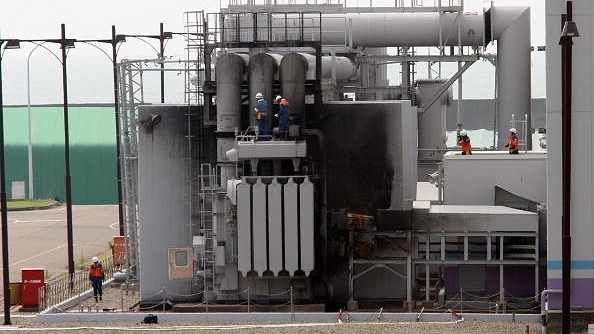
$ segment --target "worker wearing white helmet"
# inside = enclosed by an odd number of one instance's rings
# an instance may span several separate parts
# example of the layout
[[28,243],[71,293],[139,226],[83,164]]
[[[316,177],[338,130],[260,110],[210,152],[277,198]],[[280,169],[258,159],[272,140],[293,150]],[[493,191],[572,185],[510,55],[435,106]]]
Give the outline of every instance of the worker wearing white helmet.
[[505,146],[508,150],[509,154],[519,154],[519,141],[517,136],[517,132],[515,128],[511,128],[509,137],[508,142]]
[[268,136],[269,119],[268,114],[268,103],[264,98],[262,93],[258,92],[256,95],[256,105],[254,109],[254,114],[258,128],[258,139],[262,139]]
[[94,256],[91,260],[93,262],[89,268],[89,279],[91,282],[93,290],[93,295],[96,302],[102,301],[102,286],[105,276],[104,270],[100,262],[98,257]]
[[461,130],[459,134],[460,134],[458,141],[458,146],[461,146],[462,151],[462,155],[472,155],[470,138],[468,135],[466,130]]

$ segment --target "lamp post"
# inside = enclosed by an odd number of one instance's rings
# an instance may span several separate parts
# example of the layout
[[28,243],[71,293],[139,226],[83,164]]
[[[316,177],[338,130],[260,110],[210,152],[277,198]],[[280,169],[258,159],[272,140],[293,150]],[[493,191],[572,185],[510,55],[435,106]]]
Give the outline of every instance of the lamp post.
[[34,197],[34,172],[33,163],[32,140],[32,129],[31,104],[30,74],[30,59],[33,53],[37,48],[41,47],[45,49],[53,55],[59,62],[61,61],[53,52],[43,45],[45,42],[38,43],[34,42],[36,45],[29,53],[27,60],[27,103],[28,137],[28,187],[29,189],[28,198],[33,199]]
[[3,105],[2,80],[2,73],[1,68],[3,52],[2,47],[6,41],[5,49],[18,48],[18,44],[13,40],[0,40],[0,189],[0,199],[2,247],[3,288],[4,301],[3,305],[4,317],[4,325],[10,325],[10,298],[6,297],[10,295],[10,288],[8,242],[8,228],[7,207],[6,184],[5,145],[4,138]]
[[68,94],[67,83],[67,48],[71,48],[75,47],[72,39],[70,44],[66,37],[65,24],[61,24],[61,40],[60,40],[62,59],[63,103],[64,135],[65,157],[65,172],[66,194],[67,216],[68,267],[68,270],[70,278],[70,288],[73,289],[74,267],[73,240],[72,211],[71,184],[70,161],[69,132]]
[[[65,34],[65,24],[61,24],[61,39],[41,39],[21,40],[17,39],[9,40],[12,44],[12,48],[20,48],[20,42],[30,42],[39,46],[46,42],[59,43],[62,50],[62,56],[60,61],[62,65],[63,95],[64,125],[65,166],[66,207],[67,215],[66,219],[67,227],[67,241],[68,263],[68,268],[70,280],[70,287],[73,288],[74,265],[73,242],[72,217],[71,183],[70,170],[69,128],[68,127],[68,107],[67,84],[66,49],[74,47],[75,39],[66,39]],[[56,58],[58,57],[50,51]]]
[[572,91],[571,87],[572,83],[572,53],[573,37],[579,37],[579,33],[576,25],[572,18],[572,1],[566,1],[566,14],[562,16],[562,23],[563,27],[559,44],[561,45],[562,77],[561,83],[562,87],[562,171],[563,178],[562,187],[562,199],[563,203],[562,214],[562,329],[562,334],[570,334],[571,330],[571,255],[572,248],[571,243],[571,149],[571,116],[572,108],[571,103]]

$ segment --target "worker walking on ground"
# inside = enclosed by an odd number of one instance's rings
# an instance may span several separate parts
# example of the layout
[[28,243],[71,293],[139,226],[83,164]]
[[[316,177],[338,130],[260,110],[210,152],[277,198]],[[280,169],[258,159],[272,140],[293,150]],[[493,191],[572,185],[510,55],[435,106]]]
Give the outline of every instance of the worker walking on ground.
[[286,140],[287,138],[289,128],[290,112],[289,102],[285,99],[279,95],[274,99],[279,105],[279,112],[274,116],[279,118],[279,124],[278,128],[279,132],[279,138],[282,140]]
[[472,154],[471,149],[471,145],[470,138],[465,130],[461,130],[463,131],[460,131],[460,135],[458,141],[458,146],[461,146],[462,151],[462,155],[470,155]]
[[257,99],[256,105],[254,109],[256,122],[258,127],[258,139],[261,139],[268,135],[269,120],[268,113],[268,105],[262,94],[263,93],[256,93],[256,101]]
[[519,141],[516,133],[516,129],[511,127],[509,136],[508,143],[504,146],[508,148],[509,154],[519,154]]
[[102,300],[102,286],[105,276],[103,267],[98,258],[95,255],[92,259],[93,264],[89,268],[89,279],[92,283],[93,293],[96,303],[97,302]]

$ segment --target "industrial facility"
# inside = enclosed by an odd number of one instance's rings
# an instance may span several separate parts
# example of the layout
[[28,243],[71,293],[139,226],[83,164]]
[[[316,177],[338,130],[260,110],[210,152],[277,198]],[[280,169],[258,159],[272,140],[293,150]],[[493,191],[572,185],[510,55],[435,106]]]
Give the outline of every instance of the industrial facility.
[[[478,297],[467,301],[466,307],[489,310],[494,308],[528,310],[538,307],[542,290],[560,288],[560,192],[560,128],[558,88],[547,88],[547,148],[532,140],[530,8],[492,6],[481,12],[465,12],[462,1],[397,1],[389,7],[350,7],[340,1],[234,1],[217,13],[185,12],[187,62],[160,59],[158,63],[183,67],[186,78],[186,104],[178,105],[142,103],[142,73],[148,70],[146,60],[127,60],[120,62],[120,150],[128,251],[127,280],[139,283],[141,304],[150,305],[158,302],[238,305],[249,299],[269,306],[292,302],[319,310],[390,308],[409,311],[423,307],[446,306],[461,290]],[[458,100],[462,99],[461,77],[478,61],[489,61],[497,71],[495,109],[494,133],[499,133],[492,148],[461,155],[460,148],[446,146],[446,109],[453,101],[453,85],[458,84]],[[510,127],[518,130],[520,154],[511,156],[505,146]],[[289,102],[289,125],[285,132],[276,116],[281,111],[277,95]],[[547,37],[547,65],[559,58],[558,36]],[[564,12],[563,1],[547,1],[549,13]],[[593,308],[592,294],[585,294],[577,307]],[[559,27],[558,15],[547,19],[548,28]],[[560,307],[559,294],[551,294],[551,308]],[[592,246],[587,254],[575,256],[591,263]],[[456,67],[455,75],[445,76],[445,66]],[[497,54],[486,53],[489,44],[496,44]],[[464,119],[458,118],[458,132],[464,130]],[[580,130],[592,132],[590,120]],[[579,203],[584,209],[591,211],[592,203]],[[588,235],[580,236],[591,244],[591,226]],[[420,77],[420,67],[426,68],[427,77]]]

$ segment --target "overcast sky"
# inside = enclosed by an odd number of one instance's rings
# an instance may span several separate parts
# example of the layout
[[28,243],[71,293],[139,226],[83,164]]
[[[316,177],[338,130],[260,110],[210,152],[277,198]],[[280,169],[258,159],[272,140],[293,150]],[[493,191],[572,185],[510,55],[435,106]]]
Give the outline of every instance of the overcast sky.
[[[228,0],[176,0],[164,1],[142,0],[104,0],[98,1],[76,0],[2,0],[0,4],[0,39],[57,39],[61,37],[60,24],[66,24],[66,38],[87,39],[111,39],[111,26],[115,25],[117,33],[133,35],[158,35],[160,22],[164,24],[164,31],[184,33],[185,13],[202,10],[206,13],[220,12],[220,5],[227,6]],[[5,104],[25,104],[29,98],[31,104],[58,103],[62,100],[61,85],[60,51],[57,45],[46,44],[47,51],[39,47],[33,52],[34,45],[27,43],[19,50],[7,50],[3,55],[2,63],[4,100]],[[77,42],[76,49],[68,50],[69,101],[73,103],[94,102],[109,102],[112,81],[110,60],[111,47],[99,44],[107,54],[101,54],[97,48]],[[495,5],[531,6],[533,45],[544,45],[544,0],[494,0]],[[157,58],[158,40],[142,40],[129,38],[118,50],[118,58],[138,59]],[[181,36],[176,36],[166,44],[165,54],[172,59],[185,59],[184,41]],[[393,5],[395,0],[331,0],[348,6]],[[464,3],[465,11],[474,12],[490,6],[491,0],[458,0]],[[439,0],[413,0],[428,5]],[[167,73],[168,78],[174,78],[176,74]],[[285,3],[289,0],[268,0]],[[89,95],[99,100],[89,101]],[[455,0],[441,0],[446,3]],[[265,0],[255,0],[259,4]],[[51,56],[50,51],[59,56]],[[306,0],[297,0],[302,4]],[[179,98],[183,101],[183,92]]]

